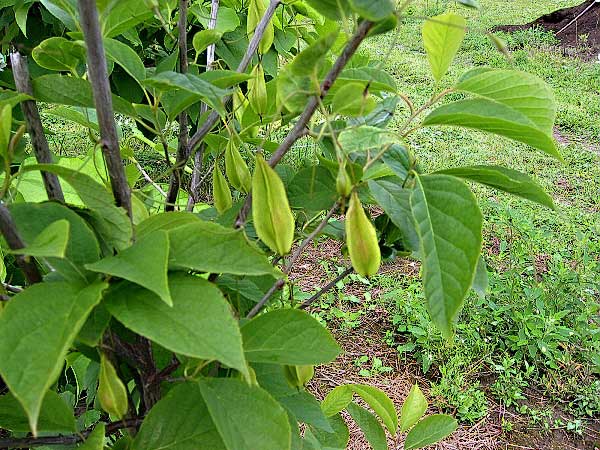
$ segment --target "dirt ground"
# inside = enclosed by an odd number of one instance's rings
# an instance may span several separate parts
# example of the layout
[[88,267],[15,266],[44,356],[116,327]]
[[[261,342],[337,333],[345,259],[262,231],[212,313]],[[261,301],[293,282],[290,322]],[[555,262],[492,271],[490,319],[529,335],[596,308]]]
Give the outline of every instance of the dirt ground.
[[[417,383],[427,397],[430,379],[424,377],[416,361],[400,359],[396,350],[385,344],[385,331],[393,328],[389,312],[382,306],[361,316],[361,326],[351,329],[339,327],[334,323],[328,324],[344,352],[331,364],[318,368],[309,388],[318,398],[322,398],[336,386],[348,383],[367,383],[382,389],[394,401],[398,412],[413,383]],[[431,450],[589,450],[600,450],[596,445],[600,440],[600,421],[587,425],[583,437],[577,438],[561,429],[545,431],[531,426],[527,418],[519,415],[515,410],[496,403],[488,396],[489,414],[474,425],[463,425],[450,437],[437,445],[427,448]],[[320,261],[338,259],[340,243],[332,240],[327,240],[306,251],[292,276],[303,290],[309,291],[329,281]],[[362,355],[380,358],[385,366],[392,367],[394,371],[365,378],[359,375],[355,360]],[[419,276],[419,263],[406,259],[399,259],[392,263],[384,264],[380,270],[384,273],[412,277]],[[369,446],[362,433],[350,418],[346,417],[350,432],[349,450],[370,450]],[[374,299],[384,293],[382,288],[347,282],[344,288],[345,294],[362,295],[367,288]],[[532,389],[527,395],[531,407],[548,408],[549,402]],[[394,437],[388,436],[389,449],[403,450],[403,436]],[[513,430],[508,434],[503,432],[501,425],[503,419],[513,422]],[[491,385],[495,380],[481,380],[482,386]],[[450,412],[431,407],[429,413]],[[557,410],[554,416],[564,418],[564,414]],[[340,265],[349,261],[338,260]]]
[[600,2],[589,0],[580,5],[573,7],[561,9],[541,17],[527,24],[521,25],[509,25],[498,27],[497,30],[510,32],[527,29],[534,27],[541,27],[549,31],[554,32],[565,54],[581,56],[586,59],[594,59],[599,57],[600,53]]

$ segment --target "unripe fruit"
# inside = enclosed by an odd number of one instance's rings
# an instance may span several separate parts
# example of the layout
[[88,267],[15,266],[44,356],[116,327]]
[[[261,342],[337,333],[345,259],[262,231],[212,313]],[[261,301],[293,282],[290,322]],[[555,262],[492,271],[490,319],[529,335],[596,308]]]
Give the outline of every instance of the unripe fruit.
[[218,212],[221,214],[231,208],[232,204],[232,197],[230,189],[228,184],[224,176],[219,168],[215,166],[213,173],[213,191],[214,205]]
[[340,164],[337,175],[336,180],[336,185],[337,193],[341,196],[345,198],[349,195],[352,189],[352,184],[347,172],[345,168],[345,164]]
[[256,166],[252,182],[252,192],[253,202],[252,209],[254,226],[258,236],[270,249],[282,255],[289,253],[293,242],[295,225],[293,215],[290,208],[284,185],[279,176],[268,164],[260,154],[256,157]]
[[[265,0],[249,0],[248,6],[247,25],[247,29],[248,39],[252,40],[255,30],[266,11],[266,7]],[[272,45],[274,40],[274,27],[271,20],[267,25],[258,47],[258,51],[260,54],[264,54],[268,52]]]
[[244,113],[249,103],[247,98],[244,95],[239,87],[235,87],[233,94],[233,110],[236,118],[241,124],[243,117]]
[[242,157],[237,147],[236,139],[231,138],[227,145],[225,153],[225,163],[226,173],[230,183],[239,191],[243,193],[248,193],[252,184],[250,172],[246,163]]
[[248,97],[250,105],[256,114],[262,117],[267,113],[268,105],[268,100],[266,84],[263,68],[261,64],[257,64],[253,69],[251,73],[252,78],[248,79]]
[[102,354],[101,359],[99,379],[99,385],[97,394],[100,404],[105,411],[119,420],[124,417],[127,411],[128,407],[127,391],[123,383],[119,378],[114,367],[108,359]]
[[314,366],[310,365],[303,365],[297,366],[291,365],[287,365],[283,367],[285,377],[288,383],[292,387],[302,389],[311,381],[314,376],[315,371]]
[[362,276],[368,277],[376,274],[380,266],[381,260],[381,256],[375,227],[373,225],[366,215],[360,201],[358,194],[354,192],[351,197],[345,220],[346,241],[352,264],[355,271]]

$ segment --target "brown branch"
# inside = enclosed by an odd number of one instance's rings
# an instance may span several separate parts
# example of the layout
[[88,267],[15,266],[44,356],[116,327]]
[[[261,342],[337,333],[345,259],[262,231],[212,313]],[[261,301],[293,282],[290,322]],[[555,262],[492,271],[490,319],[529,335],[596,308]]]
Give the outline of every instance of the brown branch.
[[[373,22],[363,21],[336,61],[333,67],[327,75],[321,85],[321,90],[320,97],[314,96],[310,99],[306,107],[293,128],[270,158],[269,163],[270,167],[275,167],[294,144],[298,140],[306,134],[306,129],[309,123],[317,109],[320,102],[327,94],[334,83],[346,65],[354,54],[373,26]],[[245,224],[252,202],[250,194],[246,200],[239,213],[235,224],[236,228],[241,228]]]
[[299,308],[302,309],[306,309],[313,303],[323,295],[331,290],[338,282],[342,280],[354,271],[352,267],[348,268],[325,286],[311,297],[302,303]]
[[[65,435],[37,437],[11,438],[0,439],[0,448],[22,449],[26,449],[43,446],[58,445],[73,445],[84,441],[92,432],[94,428],[89,428],[79,435]],[[116,433],[125,428],[138,427],[143,423],[143,416],[138,418],[126,419],[110,423],[106,427],[106,435],[111,435]]]
[[[165,211],[174,211],[181,184],[181,180],[183,169],[189,157],[188,142],[189,138],[188,133],[188,115],[186,111],[179,113],[179,134],[177,155],[175,164],[172,171],[166,201]],[[179,0],[178,40],[179,52],[179,69],[182,74],[188,73],[188,47],[187,43],[188,7],[188,0]]]
[[[201,175],[206,144],[202,142],[199,149],[194,156],[194,165],[190,187],[187,208],[188,211],[193,211],[195,204],[199,202],[200,198],[200,191],[202,184]],[[208,29],[211,30],[216,28],[217,18],[220,4],[220,0],[212,0],[211,5],[211,17],[208,25]],[[207,48],[206,71],[212,71],[215,59],[215,53],[216,45],[212,44]],[[202,102],[200,112],[201,115],[208,111],[208,105]]]
[[125,209],[132,218],[131,193],[126,177],[121,155],[114,117],[112,99],[107,69],[107,65],[96,5],[94,0],[78,0],[81,24],[84,35],[87,51],[87,68],[97,113],[101,139],[101,145],[110,178],[112,190],[117,204]]
[[[27,128],[37,162],[41,164],[52,164],[54,161],[44,131],[37,105],[34,100],[26,100],[20,103],[27,124]],[[26,58],[22,57],[19,52],[15,50],[10,55],[13,76],[17,91],[33,97],[33,92]],[[58,177],[54,174],[42,171],[41,173],[43,181],[49,200],[56,200],[60,202],[64,202],[64,196]]]
[[[24,248],[25,245],[18,232],[11,214],[7,207],[3,204],[0,204],[0,230],[11,250],[18,250]],[[42,277],[38,267],[32,258],[22,255],[15,255],[15,258],[18,265],[24,273],[29,284],[34,284],[42,281]]]
[[[271,20],[277,8],[280,4],[282,0],[272,0],[258,25],[250,42],[245,54],[237,68],[237,73],[244,73],[248,67]],[[189,147],[192,152],[195,149],[208,133],[212,130],[219,120],[219,114],[214,110],[202,125],[191,138]],[[224,100],[227,105],[231,99],[231,95]]]
[[275,292],[280,289],[285,285],[285,279],[278,279],[269,290],[257,304],[251,310],[246,317],[248,319],[255,317],[264,307],[270,299]]

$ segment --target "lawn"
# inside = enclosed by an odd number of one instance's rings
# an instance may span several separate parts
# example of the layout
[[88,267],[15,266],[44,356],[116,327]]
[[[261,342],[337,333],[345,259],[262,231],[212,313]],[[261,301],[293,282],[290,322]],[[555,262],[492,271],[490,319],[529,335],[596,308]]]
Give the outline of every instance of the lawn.
[[[490,276],[486,296],[470,295],[460,319],[454,342],[446,343],[429,321],[415,265],[408,261],[390,264],[371,282],[357,278],[338,284],[338,292],[324,299],[318,314],[334,328],[341,341],[346,342],[346,355],[339,363],[337,376],[379,383],[390,391],[402,391],[413,378],[419,381],[442,410],[456,414],[465,427],[447,448],[502,448],[508,442],[527,448],[591,448],[599,441],[600,399],[600,303],[600,118],[600,64],[562,55],[553,35],[538,29],[509,34],[500,33],[510,51],[510,60],[498,51],[484,32],[498,25],[526,23],[543,14],[579,2],[569,1],[481,0],[482,11],[471,11],[447,1],[416,1],[408,8],[409,16],[394,35],[368,40],[365,52],[395,77],[400,90],[419,106],[474,66],[520,69],[540,76],[554,88],[558,107],[556,135],[565,164],[523,145],[489,135],[457,129],[428,128],[412,134],[408,140],[426,170],[472,164],[502,164],[530,174],[552,194],[557,206],[555,211],[487,189],[475,186],[485,218],[485,258]],[[448,76],[437,87],[431,78],[419,35],[423,17],[442,13],[447,8],[464,12],[469,18],[469,34]],[[328,253],[321,248],[306,265],[314,264],[323,276],[335,274],[340,263],[326,262]],[[354,448],[363,448],[359,436]],[[401,110],[398,123],[407,111]],[[323,374],[325,384],[332,382]]]

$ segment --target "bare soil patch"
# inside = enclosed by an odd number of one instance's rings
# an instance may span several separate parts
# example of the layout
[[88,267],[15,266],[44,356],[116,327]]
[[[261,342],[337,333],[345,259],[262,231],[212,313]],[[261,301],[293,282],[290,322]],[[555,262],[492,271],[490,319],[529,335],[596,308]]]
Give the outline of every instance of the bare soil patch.
[[538,27],[554,32],[565,54],[570,55],[576,54],[586,59],[592,59],[597,58],[600,51],[600,3],[593,0],[588,0],[577,6],[561,9],[542,16],[531,22],[523,25],[504,25],[495,29],[502,31],[511,32]]

